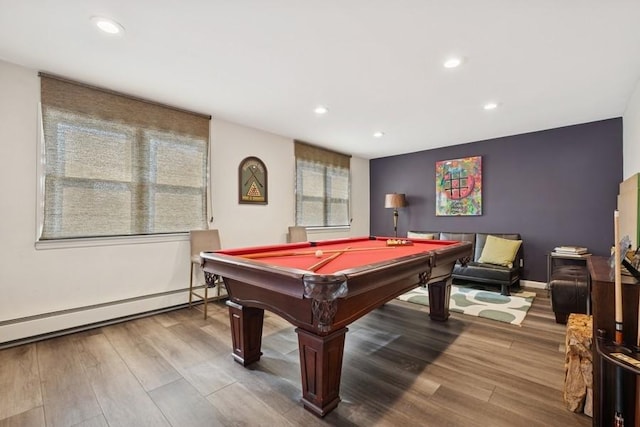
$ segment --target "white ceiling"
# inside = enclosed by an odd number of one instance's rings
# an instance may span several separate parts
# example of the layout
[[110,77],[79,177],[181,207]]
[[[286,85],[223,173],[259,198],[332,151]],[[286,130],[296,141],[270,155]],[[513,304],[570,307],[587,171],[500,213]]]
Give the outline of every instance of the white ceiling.
[[[373,158],[621,116],[640,75],[640,0],[631,0],[247,0],[0,0],[0,57],[6,61],[208,114],[219,118],[367,158]],[[89,19],[96,14],[113,18],[127,30],[122,37],[105,36],[97,31]],[[443,69],[442,62],[453,53],[465,57],[463,66],[454,70]],[[317,104],[327,105],[329,113],[318,118],[312,111]],[[484,111],[482,105],[491,99],[500,103],[498,110]],[[381,140],[371,137],[379,129],[386,134]]]

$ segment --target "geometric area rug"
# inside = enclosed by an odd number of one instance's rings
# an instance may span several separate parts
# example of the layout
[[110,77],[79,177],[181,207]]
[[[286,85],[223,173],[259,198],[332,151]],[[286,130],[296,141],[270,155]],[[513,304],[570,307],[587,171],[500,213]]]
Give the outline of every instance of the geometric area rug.
[[[529,291],[513,291],[510,296],[501,295],[495,288],[485,288],[481,285],[467,283],[451,285],[451,293],[449,311],[476,316],[520,326],[528,311],[536,294]],[[428,306],[429,302],[427,288],[419,287],[397,297],[401,300]]]

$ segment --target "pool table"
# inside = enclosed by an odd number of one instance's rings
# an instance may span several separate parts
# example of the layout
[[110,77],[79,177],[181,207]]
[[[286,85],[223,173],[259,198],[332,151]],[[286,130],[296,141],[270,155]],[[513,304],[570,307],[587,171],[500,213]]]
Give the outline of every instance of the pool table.
[[243,248],[200,253],[206,276],[216,275],[222,277],[229,296],[228,302],[234,359],[245,366],[260,360],[264,309],[268,310],[282,317],[295,326],[298,337],[302,385],[302,400],[304,407],[319,416],[324,416],[336,407],[340,401],[339,392],[345,335],[349,324],[390,300],[418,286],[429,286],[430,319],[444,322],[449,316],[448,310],[452,269],[457,260],[468,260],[472,250],[469,242],[366,237]]

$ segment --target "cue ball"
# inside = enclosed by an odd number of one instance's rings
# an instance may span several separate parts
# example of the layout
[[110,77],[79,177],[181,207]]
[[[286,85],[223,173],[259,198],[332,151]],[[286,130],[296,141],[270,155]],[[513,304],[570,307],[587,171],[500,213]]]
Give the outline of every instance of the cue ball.
[[315,256],[319,258],[320,256],[321,258],[323,254],[322,250],[318,250],[315,252]]

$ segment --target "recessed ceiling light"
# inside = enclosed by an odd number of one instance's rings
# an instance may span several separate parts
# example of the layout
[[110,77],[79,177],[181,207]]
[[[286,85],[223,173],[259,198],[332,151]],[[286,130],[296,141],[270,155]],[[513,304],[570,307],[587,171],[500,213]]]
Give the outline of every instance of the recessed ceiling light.
[[373,133],[373,137],[378,138],[382,138],[384,136],[384,132],[378,131],[377,131]]
[[463,61],[462,58],[458,57],[451,57],[444,62],[443,65],[446,68],[455,68],[461,65]]
[[328,108],[322,105],[318,105],[314,110],[315,113],[319,115],[322,115],[327,113],[328,112]]
[[494,102],[488,102],[482,107],[486,110],[493,110],[497,108],[498,107],[498,103]]
[[114,35],[119,34],[124,32],[124,28],[117,22],[107,18],[101,17],[96,16],[91,18],[91,20],[99,29],[105,33]]

